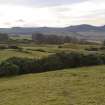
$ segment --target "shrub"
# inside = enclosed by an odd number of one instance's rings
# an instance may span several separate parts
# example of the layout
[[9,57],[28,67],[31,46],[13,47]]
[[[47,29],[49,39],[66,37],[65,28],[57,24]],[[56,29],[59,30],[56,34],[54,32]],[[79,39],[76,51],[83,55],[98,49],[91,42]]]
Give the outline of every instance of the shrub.
[[95,53],[91,54],[85,54],[83,55],[82,64],[83,66],[87,66],[96,65],[103,64],[103,58],[102,60],[101,55],[97,54],[93,54]]
[[91,51],[99,51],[100,49],[96,47],[91,47],[93,48],[87,48],[84,50]]
[[45,52],[47,52],[45,50],[41,49],[36,49],[33,51]]
[[100,46],[100,50],[105,50],[105,46],[102,46],[101,48]]
[[22,74],[32,73],[36,73],[48,71],[57,70],[68,68],[79,67],[83,66],[87,66],[98,65],[105,64],[105,54],[101,54],[91,53],[87,54],[83,53],[79,53],[75,52],[67,53],[61,52],[63,53],[57,53],[49,56],[45,58],[39,59],[35,59],[21,58],[13,57],[8,59],[4,61],[0,64],[0,75],[3,76],[17,75]]
[[16,65],[12,63],[6,62],[7,61],[3,62],[2,62],[0,66],[0,73],[1,77],[2,75],[6,76],[17,75],[19,74],[19,70],[18,65]]
[[3,46],[0,46],[0,49],[7,49],[9,47],[5,46],[1,45]]
[[2,42],[10,40],[9,39],[9,38],[8,34],[4,33],[0,33],[0,41]]
[[20,58],[14,57],[9,59],[6,61],[12,64],[17,65],[19,69],[19,74],[22,74],[29,73],[29,71],[30,71],[33,60],[32,59],[24,58]]
[[14,45],[9,45],[8,48],[13,49],[20,49],[18,46]]

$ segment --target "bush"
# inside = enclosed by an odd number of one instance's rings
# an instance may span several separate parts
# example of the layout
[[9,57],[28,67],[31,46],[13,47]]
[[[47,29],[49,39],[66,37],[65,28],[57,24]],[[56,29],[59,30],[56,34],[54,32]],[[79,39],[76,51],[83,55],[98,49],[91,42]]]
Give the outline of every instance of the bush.
[[93,48],[87,48],[84,50],[91,51],[99,51],[100,49],[96,47],[91,47]]
[[2,62],[0,66],[0,75],[3,76],[4,75],[5,76],[18,75],[19,74],[19,70],[18,65],[14,65],[16,64],[11,63],[4,61],[6,62]]
[[47,52],[45,50],[41,49],[36,49],[33,51],[45,52]]
[[[31,65],[33,64],[33,60],[32,59],[24,58],[20,58],[14,57],[9,59],[6,61],[12,64],[17,65],[19,69],[19,74],[24,74],[29,73],[30,70],[31,72]],[[33,67],[33,66],[32,65],[32,67]]]
[[13,49],[19,49],[21,48],[15,45],[11,45],[9,46],[8,47],[8,48]]
[[59,45],[58,48],[62,48],[64,47]]
[[68,68],[79,67],[83,66],[87,66],[98,65],[105,64],[105,54],[101,54],[91,53],[89,54],[73,52],[71,53],[67,53],[61,52],[63,53],[57,53],[49,56],[45,58],[39,59],[35,59],[21,58],[13,57],[8,59],[0,64],[0,76],[6,76],[15,75],[31,73],[36,73],[50,71],[54,70],[58,70]]
[[0,42],[8,41],[9,39],[9,38],[8,34],[4,33],[0,33]]
[[105,46],[102,46],[101,48],[100,46],[100,50],[105,50]]
[[84,54],[83,57],[82,62],[82,66],[87,66],[96,65],[103,64],[103,58],[102,60],[101,55],[97,54],[93,54],[95,53],[91,54]]
[[0,46],[1,51],[3,49],[7,49],[9,47],[5,46]]

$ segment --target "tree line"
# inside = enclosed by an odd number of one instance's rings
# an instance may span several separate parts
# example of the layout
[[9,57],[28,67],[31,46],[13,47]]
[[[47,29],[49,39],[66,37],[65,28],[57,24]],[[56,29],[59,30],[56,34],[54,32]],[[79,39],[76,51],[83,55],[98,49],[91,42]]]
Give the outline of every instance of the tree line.
[[37,73],[49,71],[58,70],[69,68],[79,67],[86,66],[100,65],[105,64],[105,54],[89,53],[88,54],[75,52],[67,53],[61,52],[63,53],[58,53],[50,55],[48,57],[40,59],[33,59],[23,58],[13,57],[1,62],[0,67],[0,76],[7,76],[18,75],[30,73]]
[[0,33],[0,41],[8,41],[9,38],[8,34],[4,33]]
[[51,44],[62,44],[66,43],[77,42],[78,41],[75,37],[65,36],[51,35],[47,35],[40,33],[33,33],[32,36],[32,40],[37,43],[42,44],[40,43],[44,44],[42,43]]

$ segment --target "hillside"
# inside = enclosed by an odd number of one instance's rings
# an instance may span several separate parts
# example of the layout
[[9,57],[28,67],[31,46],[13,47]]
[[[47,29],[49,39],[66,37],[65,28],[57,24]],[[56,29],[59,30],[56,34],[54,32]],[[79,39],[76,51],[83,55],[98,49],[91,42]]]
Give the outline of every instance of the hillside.
[[57,35],[68,36],[76,37],[80,39],[92,40],[96,40],[101,41],[104,39],[105,39],[105,26],[95,26],[84,24],[80,25],[78,25],[66,27],[61,28],[59,27],[21,27],[5,28],[0,28],[0,32],[3,33],[14,34],[27,35],[31,35],[32,33],[39,32],[45,34],[51,35],[51,34],[55,35],[53,34]]
[[105,32],[105,26],[95,26],[84,24],[80,25],[78,25],[65,27],[59,28],[61,27],[19,27],[5,28],[0,28],[0,32],[8,33],[15,34],[32,34],[34,32],[41,32],[48,33],[52,33],[57,32],[55,33],[59,32],[57,33],[61,32],[59,33],[64,32],[79,32],[92,31],[101,32]]
[[105,87],[105,66],[98,66],[94,67],[87,67],[75,69],[68,69],[60,71],[49,72],[38,74],[32,74],[19,76],[15,77],[7,78],[1,78],[0,81],[0,105],[104,105],[105,103],[105,98],[104,100],[105,94],[104,95]]

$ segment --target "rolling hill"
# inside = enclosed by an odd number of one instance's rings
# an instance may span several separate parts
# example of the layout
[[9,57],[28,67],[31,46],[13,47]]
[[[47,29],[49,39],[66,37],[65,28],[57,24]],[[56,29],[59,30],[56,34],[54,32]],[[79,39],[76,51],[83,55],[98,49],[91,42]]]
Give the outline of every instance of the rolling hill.
[[44,34],[48,34],[51,35],[49,34],[64,35],[69,36],[76,37],[80,39],[93,40],[100,40],[98,41],[105,39],[105,25],[103,26],[95,26],[85,24],[79,25],[78,25],[61,28],[51,27],[31,27],[33,28],[29,27],[24,28],[26,27],[21,27],[5,28],[0,28],[0,32],[4,33],[13,34],[18,34],[27,35],[31,35],[32,33],[39,32]]

